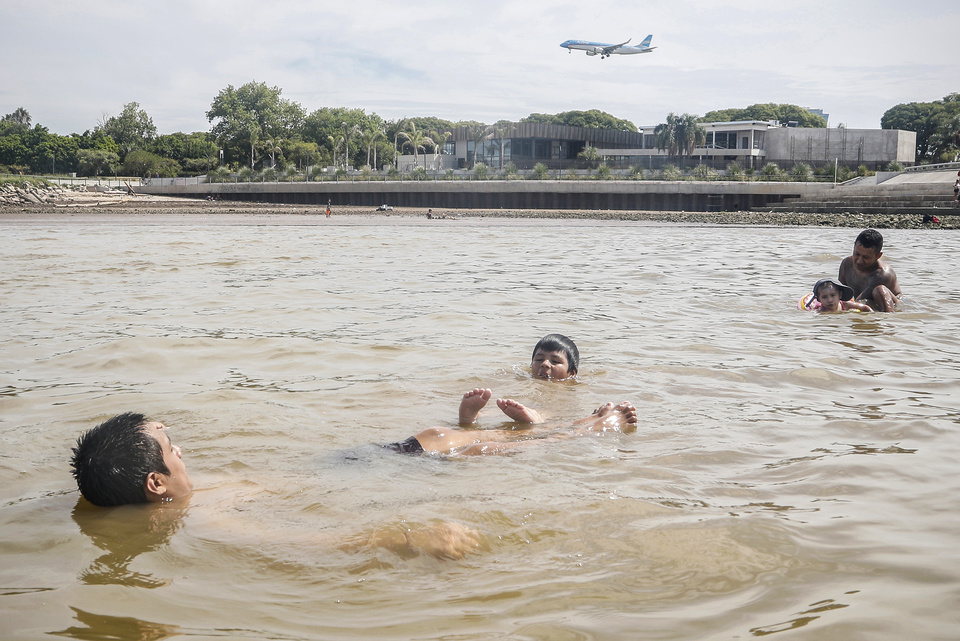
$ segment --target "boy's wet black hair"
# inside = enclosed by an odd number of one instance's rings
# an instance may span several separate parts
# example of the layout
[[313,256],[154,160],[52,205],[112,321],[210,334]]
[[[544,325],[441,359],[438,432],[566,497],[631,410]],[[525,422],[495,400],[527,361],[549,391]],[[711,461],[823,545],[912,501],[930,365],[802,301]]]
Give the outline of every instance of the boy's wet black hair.
[[579,352],[577,347],[573,341],[567,337],[561,334],[554,333],[546,335],[540,339],[534,348],[532,360],[538,350],[542,350],[548,352],[561,351],[565,354],[568,364],[568,372],[571,377],[578,372],[579,366]]
[[72,451],[71,467],[81,493],[89,502],[99,506],[113,506],[147,501],[144,486],[148,475],[152,472],[170,475],[170,471],[164,462],[162,449],[158,440],[144,430],[145,416],[138,413],[128,412],[107,420],[81,435]]

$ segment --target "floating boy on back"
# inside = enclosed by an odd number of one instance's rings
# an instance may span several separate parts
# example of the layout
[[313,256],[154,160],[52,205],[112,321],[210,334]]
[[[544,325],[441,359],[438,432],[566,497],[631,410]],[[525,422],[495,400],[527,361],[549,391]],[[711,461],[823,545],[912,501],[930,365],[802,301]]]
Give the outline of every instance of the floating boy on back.
[[[531,363],[531,375],[536,378],[551,380],[564,380],[576,376],[579,364],[579,351],[574,342],[566,336],[559,334],[547,334],[534,347]],[[492,397],[492,390],[483,388],[476,388],[465,393],[460,404],[459,419],[461,424],[471,424],[475,422],[480,411]],[[497,399],[497,404],[501,411],[516,422],[527,423],[541,423],[543,419],[540,413],[512,399]]]

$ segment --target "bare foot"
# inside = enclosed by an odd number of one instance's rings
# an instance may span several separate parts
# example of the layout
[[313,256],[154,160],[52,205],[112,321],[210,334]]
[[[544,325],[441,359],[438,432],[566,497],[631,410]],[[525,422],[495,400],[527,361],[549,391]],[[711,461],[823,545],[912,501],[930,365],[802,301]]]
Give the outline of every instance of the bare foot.
[[461,401],[459,409],[459,420],[461,424],[469,424],[475,422],[481,409],[485,406],[492,396],[492,391],[489,389],[476,388],[465,393]]
[[515,421],[526,423],[542,423],[543,419],[537,411],[526,407],[520,403],[512,399],[497,399],[497,406],[509,417]]
[[622,402],[618,404],[606,403],[595,410],[592,416],[577,421],[577,425],[584,425],[587,431],[610,431],[631,432],[637,429],[637,410],[630,402]]

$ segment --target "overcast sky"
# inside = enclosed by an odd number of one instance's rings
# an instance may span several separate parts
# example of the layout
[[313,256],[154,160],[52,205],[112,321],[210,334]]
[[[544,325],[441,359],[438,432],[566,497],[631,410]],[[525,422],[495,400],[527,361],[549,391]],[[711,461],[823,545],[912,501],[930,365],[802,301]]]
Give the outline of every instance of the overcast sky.
[[[531,0],[460,2],[455,0],[391,1],[140,0],[0,1],[0,116],[23,106],[37,123],[58,134],[80,133],[135,101],[151,116],[160,133],[206,131],[211,127],[204,114],[220,89],[256,81],[281,88],[283,97],[300,103],[309,113],[322,107],[361,108],[387,119],[409,116],[435,116],[451,120],[517,120],[530,114],[599,109],[640,126],[661,123],[669,112],[697,114],[762,102],[790,103],[825,110],[831,127],[878,128],[882,114],[897,103],[934,101],[960,89],[960,2],[956,0],[817,0],[762,2],[687,0]],[[654,53],[603,59],[559,48],[566,39],[636,43],[652,32]]]

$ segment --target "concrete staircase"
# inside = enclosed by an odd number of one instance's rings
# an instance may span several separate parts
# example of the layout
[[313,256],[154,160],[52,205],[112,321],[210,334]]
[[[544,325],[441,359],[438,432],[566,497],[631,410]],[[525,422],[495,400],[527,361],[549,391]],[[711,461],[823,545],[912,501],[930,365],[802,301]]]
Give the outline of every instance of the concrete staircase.
[[891,176],[879,175],[825,188],[820,192],[796,198],[787,198],[780,204],[768,206],[770,211],[779,212],[814,213],[911,214],[927,214],[939,216],[960,215],[960,208],[953,198],[953,183],[957,177],[956,169],[939,171],[899,173]]

